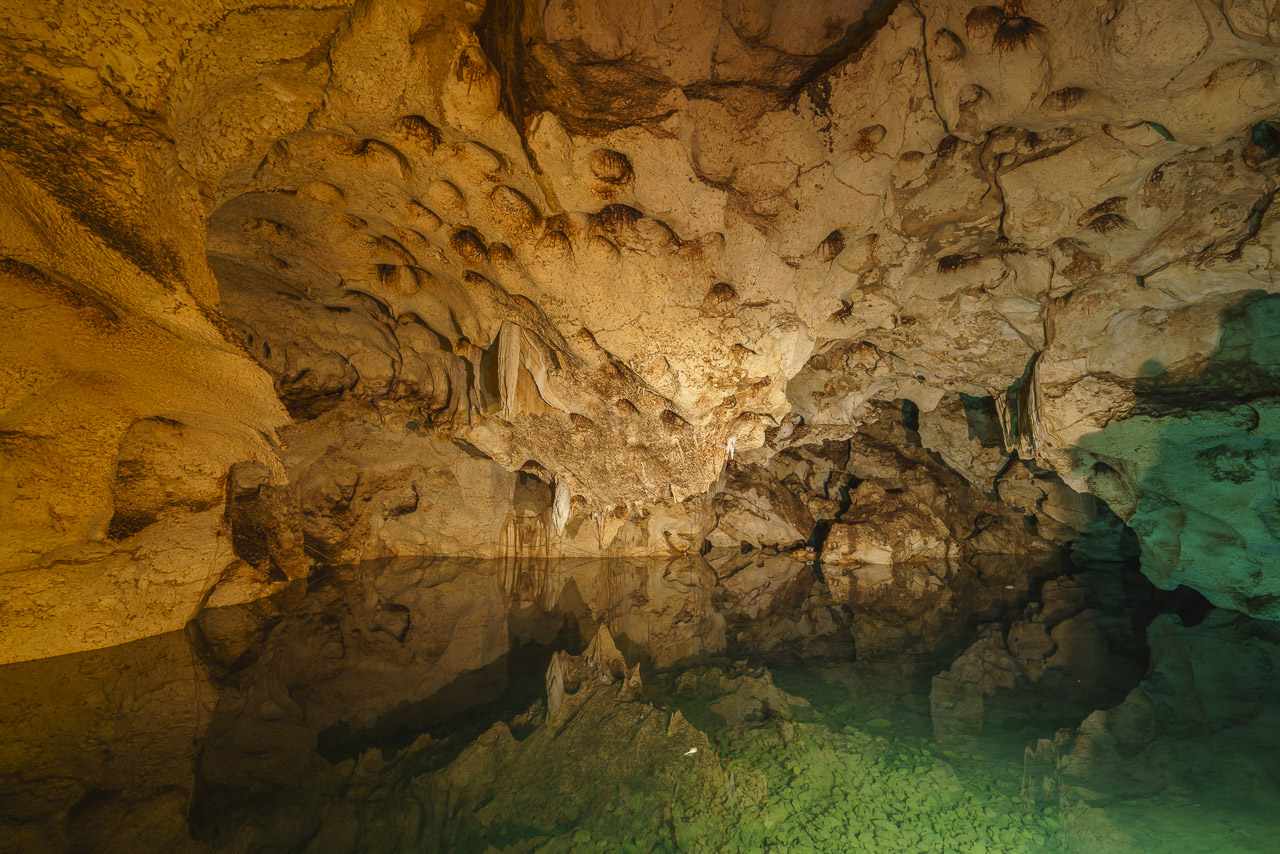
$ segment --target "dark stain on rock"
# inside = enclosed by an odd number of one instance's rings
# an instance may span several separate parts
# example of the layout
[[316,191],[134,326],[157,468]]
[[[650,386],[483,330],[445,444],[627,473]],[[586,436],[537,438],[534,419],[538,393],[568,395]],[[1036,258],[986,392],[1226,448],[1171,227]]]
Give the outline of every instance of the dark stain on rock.
[[453,233],[450,238],[450,245],[460,258],[471,264],[487,263],[489,258],[488,251],[484,241],[476,232],[469,228],[460,228]]
[[122,325],[121,315],[106,303],[83,288],[57,279],[33,266],[9,257],[0,257],[0,274],[23,282],[37,292],[75,312],[84,323],[94,329],[107,333],[118,332]]
[[816,62],[792,85],[787,100],[794,104],[802,92],[808,92],[816,108],[825,116],[829,103],[829,82],[825,79],[831,71],[847,62],[856,60],[886,22],[902,0],[872,0],[860,19],[848,25],[842,37],[819,53]]

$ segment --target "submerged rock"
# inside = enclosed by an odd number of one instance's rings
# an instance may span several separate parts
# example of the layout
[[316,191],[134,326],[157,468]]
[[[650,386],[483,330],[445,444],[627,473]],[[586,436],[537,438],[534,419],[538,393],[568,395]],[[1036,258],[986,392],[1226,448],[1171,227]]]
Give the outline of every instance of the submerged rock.
[[716,667],[685,671],[676,678],[673,691],[677,697],[710,700],[709,709],[730,727],[757,726],[775,719],[789,720],[798,711],[808,709],[811,705],[804,698],[793,696],[776,687],[768,670],[748,668],[739,663],[728,669]]
[[[1155,606],[1152,588],[1133,566],[1107,564],[1085,568],[1045,567],[1047,578],[1033,579],[1004,612],[1006,622],[981,625],[976,639],[952,663],[949,669],[933,677],[930,700],[935,735],[970,750],[978,747],[986,727],[1002,728],[1053,710],[1050,719],[1073,724],[1102,703],[1119,701],[1141,680],[1147,640],[1134,624],[1133,613]],[[1056,764],[1058,754],[1051,752],[1042,760]]]
[[985,700],[1001,689],[1011,690],[1022,677],[1016,663],[1006,649],[1000,627],[989,625],[980,630],[979,637],[946,672],[934,677],[930,697],[931,711],[935,737],[946,744],[974,751],[983,729]]

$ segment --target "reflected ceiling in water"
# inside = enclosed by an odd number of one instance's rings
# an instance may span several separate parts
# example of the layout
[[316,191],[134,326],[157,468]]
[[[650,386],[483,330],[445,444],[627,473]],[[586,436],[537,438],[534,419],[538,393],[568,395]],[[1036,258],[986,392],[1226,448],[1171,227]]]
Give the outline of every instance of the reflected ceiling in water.
[[[204,611],[185,630],[118,647],[0,668],[0,851],[312,851],[589,850],[629,840],[644,850],[979,850],[1076,850],[1090,838],[1103,850],[1229,850],[1254,851],[1266,825],[1258,797],[1280,790],[1275,764],[1256,748],[1274,741],[1275,706],[1264,691],[1277,646],[1270,627],[1220,613],[1191,629],[1168,613],[1151,626],[1153,666],[1133,614],[1165,603],[1130,569],[1113,565],[1084,570],[1002,557],[979,562],[835,569],[759,552],[666,560],[517,561],[399,560],[323,570],[266,600]],[[1163,809],[1176,816],[1200,802],[1207,836],[1182,839],[1183,848],[1145,848],[1134,834]],[[644,677],[621,681],[587,642],[605,634]],[[546,682],[557,669],[578,674],[547,721]],[[581,654],[582,665],[548,667],[553,655]]]

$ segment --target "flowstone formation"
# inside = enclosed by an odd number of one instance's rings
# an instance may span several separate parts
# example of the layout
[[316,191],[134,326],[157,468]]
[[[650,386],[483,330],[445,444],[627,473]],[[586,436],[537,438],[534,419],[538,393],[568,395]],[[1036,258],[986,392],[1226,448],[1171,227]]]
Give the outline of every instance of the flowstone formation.
[[[319,562],[352,561],[394,554],[678,554],[731,545],[734,505],[717,498],[735,460],[766,467],[799,425],[848,442],[887,405],[915,407],[921,445],[993,503],[1054,509],[1067,529],[1097,510],[1073,494],[1096,495],[1139,535],[1145,571],[1161,585],[1189,584],[1223,606],[1270,618],[1280,612],[1274,435],[1273,197],[1280,141],[1276,68],[1280,18],[1265,2],[1050,0],[691,4],[490,2],[7,2],[0,6],[0,355],[1,661],[105,646],[178,628],[206,606],[258,598]],[[904,496],[928,489],[916,482],[900,494],[859,486],[842,518],[782,513],[801,546],[822,526],[827,549],[863,561],[933,557],[957,531]],[[798,509],[814,490],[768,499]]]

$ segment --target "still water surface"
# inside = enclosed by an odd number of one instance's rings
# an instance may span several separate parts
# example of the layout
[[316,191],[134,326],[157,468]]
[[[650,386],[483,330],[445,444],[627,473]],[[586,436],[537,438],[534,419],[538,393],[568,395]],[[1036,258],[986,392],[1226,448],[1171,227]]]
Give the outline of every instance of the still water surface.
[[[848,613],[809,569],[785,561],[756,567],[751,589],[782,591],[767,607],[747,606],[701,561],[570,562],[536,566],[433,560],[333,568],[269,600],[204,613],[188,630],[108,649],[0,667],[0,852],[864,851],[894,852],[1273,852],[1280,849],[1280,717],[1274,697],[1274,634],[1234,623],[1165,632],[1182,657],[1152,668],[1140,704],[1141,740],[1076,737],[1076,728],[1097,698],[1012,690],[988,696],[980,729],[936,738],[930,684],[960,650],[953,626],[932,650],[854,661]],[[554,720],[548,720],[545,673],[556,649],[580,654],[602,625],[639,672],[641,685],[585,681]],[[1033,592],[1016,588],[982,617],[1016,612]]]

